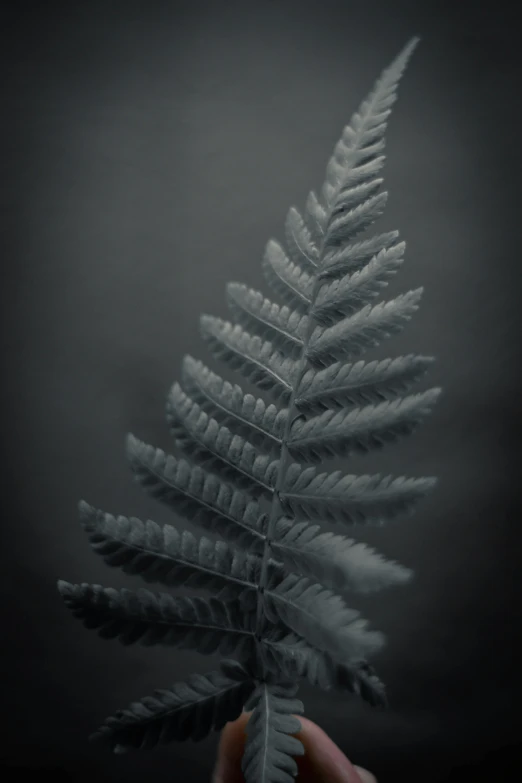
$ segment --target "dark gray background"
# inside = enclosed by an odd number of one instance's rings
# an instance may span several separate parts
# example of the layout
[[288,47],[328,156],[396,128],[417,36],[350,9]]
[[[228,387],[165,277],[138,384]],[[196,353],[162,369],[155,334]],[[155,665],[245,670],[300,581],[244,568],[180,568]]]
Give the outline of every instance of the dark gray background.
[[302,687],[307,716],[321,725],[352,759],[372,769],[381,780],[442,780],[453,765],[484,764],[489,753],[499,765],[521,739],[516,724],[520,687],[520,479],[515,465],[520,443],[520,256],[519,29],[503,3],[222,2],[131,2],[13,3],[4,8],[2,23],[2,338],[3,358],[2,669],[3,757],[8,764],[58,765],[78,779],[208,781],[218,738],[117,758],[87,743],[86,736],[113,710],[215,662],[189,652],[123,647],[83,628],[61,604],[55,579],[139,586],[94,556],[77,521],[76,504],[81,497],[110,512],[173,521],[169,511],[146,497],[132,482],[122,446],[127,431],[164,449],[171,445],[163,415],[165,397],[187,351],[216,368],[198,334],[198,313],[225,315],[224,286],[232,278],[265,290],[259,261],[267,238],[282,235],[283,219],[291,203],[302,206],[309,189],[322,183],[325,163],[342,129],[381,71],[413,34],[423,37],[401,85],[387,137],[386,185],[391,199],[378,230],[399,229],[407,243],[406,262],[390,293],[425,285],[422,309],[402,336],[384,344],[385,355],[416,351],[438,357],[428,381],[446,390],[429,421],[411,439],[363,461],[364,469],[440,476],[440,486],[414,517],[360,536],[416,571],[415,583],[358,602],[375,627],[385,631],[390,643],[373,661],[388,686],[391,710],[379,714],[355,700]]

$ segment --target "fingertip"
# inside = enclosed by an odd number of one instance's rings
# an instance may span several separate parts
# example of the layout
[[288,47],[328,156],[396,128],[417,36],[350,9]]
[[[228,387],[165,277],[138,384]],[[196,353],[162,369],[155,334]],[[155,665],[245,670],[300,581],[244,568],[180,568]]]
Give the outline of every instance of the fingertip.
[[246,737],[246,725],[251,714],[250,712],[243,712],[237,720],[226,723],[222,730],[218,747],[216,764],[213,772],[212,783],[244,783],[244,778],[241,769],[241,763],[245,745]]
[[[296,735],[304,745],[305,755],[296,759],[299,769],[299,774],[296,782],[303,783],[318,783],[322,781],[330,783],[367,783],[366,778],[361,778],[356,767],[350,761],[337,745],[333,741],[317,724],[300,716],[299,719],[302,724],[302,731]],[[367,782],[376,783],[373,776]]]
[[246,725],[252,712],[243,712],[236,720],[226,723],[222,730],[220,739],[219,748],[227,753],[233,752],[235,755],[238,745],[244,744],[246,737]]
[[377,783],[377,780],[373,774],[364,768],[357,766],[353,767],[357,772],[362,783]]

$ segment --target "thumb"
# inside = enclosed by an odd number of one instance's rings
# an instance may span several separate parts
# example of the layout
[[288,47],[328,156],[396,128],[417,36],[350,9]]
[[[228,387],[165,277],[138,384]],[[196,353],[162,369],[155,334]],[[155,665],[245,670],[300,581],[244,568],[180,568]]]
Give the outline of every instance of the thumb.
[[[317,724],[299,715],[302,728],[295,736],[303,743],[305,754],[296,758],[298,769],[297,782],[302,783],[373,783],[377,783],[375,777],[366,770],[353,766],[342,751]],[[244,750],[246,737],[245,728],[251,713],[244,712],[237,720],[226,724],[222,732],[218,750],[218,756],[211,783],[244,783],[244,777],[241,770],[241,762]]]

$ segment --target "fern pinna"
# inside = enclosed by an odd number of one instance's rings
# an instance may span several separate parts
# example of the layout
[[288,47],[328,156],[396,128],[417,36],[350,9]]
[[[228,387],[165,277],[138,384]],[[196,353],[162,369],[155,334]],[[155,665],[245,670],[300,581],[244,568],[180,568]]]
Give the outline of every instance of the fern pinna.
[[80,518],[94,548],[108,563],[149,582],[211,590],[210,598],[59,582],[60,593],[75,615],[105,638],[118,638],[122,643],[160,644],[224,655],[220,670],[191,676],[110,716],[94,736],[107,740],[116,752],[190,738],[198,740],[239,716],[243,708],[251,711],[243,760],[244,777],[248,783],[290,782],[298,770],[294,757],[304,752],[297,736],[304,704],[295,698],[301,678],[325,689],[337,688],[357,694],[373,705],[385,705],[384,688],[366,659],[385,642],[344,600],[346,591],[367,592],[408,581],[412,572],[353,539],[325,530],[322,524],[337,523],[345,527],[381,522],[411,510],[436,480],[323,471],[318,464],[331,457],[369,451],[412,431],[429,410],[441,390],[405,394],[430,366],[431,357],[411,355],[365,363],[357,357],[389,335],[399,332],[417,309],[422,288],[375,304],[374,300],[403,263],[404,246],[395,231],[353,241],[382,214],[388,195],[380,189],[385,130],[400,78],[418,39],[412,39],[379,79],[342,134],[329,161],[320,197],[311,191],[303,215],[292,206],[286,218],[286,246],[269,240],[262,265],[268,282],[284,303],[278,305],[243,284],[229,283],[227,292],[233,323],[205,314],[200,326],[211,353],[274,399],[270,404],[221,378],[198,360],[185,356],[181,384],[175,383],[168,396],[167,417],[177,444],[189,459],[174,457],[129,435],[126,447],[136,480],[155,497],[217,535],[214,539],[132,517],[114,516],[80,501]]

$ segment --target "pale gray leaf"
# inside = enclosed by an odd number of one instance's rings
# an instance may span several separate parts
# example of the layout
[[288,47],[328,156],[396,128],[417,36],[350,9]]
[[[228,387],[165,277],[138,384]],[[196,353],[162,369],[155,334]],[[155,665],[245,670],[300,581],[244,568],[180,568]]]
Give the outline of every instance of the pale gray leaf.
[[240,326],[209,315],[203,315],[200,320],[202,334],[214,356],[226,362],[231,369],[235,369],[260,389],[270,392],[276,400],[282,399],[285,404],[290,398],[298,364],[291,357],[286,357],[274,348],[271,342],[250,334]]
[[305,218],[313,239],[317,242],[321,242],[324,235],[324,227],[326,226],[327,218],[327,212],[319,200],[315,192],[313,190],[309,192],[306,203],[306,207]]
[[263,339],[267,339],[283,353],[293,357],[300,356],[309,321],[308,316],[304,315],[298,310],[292,310],[286,305],[282,307],[266,298],[259,292],[239,283],[228,283],[227,288],[228,304],[237,322],[252,333],[257,335]]
[[177,596],[140,589],[135,592],[125,589],[121,590],[83,583],[75,585],[59,580],[58,588],[66,604],[76,618],[81,619],[85,627],[97,629],[99,637],[110,639],[116,638],[125,645],[137,643],[147,646],[154,645],[172,646],[182,649],[192,649],[204,654],[219,652],[225,655],[235,653],[238,658],[249,658],[253,653],[255,645],[255,613],[245,611],[239,601],[222,601],[213,597],[206,599],[197,597]]
[[324,366],[339,360],[356,357],[370,347],[379,345],[382,340],[400,332],[411,318],[418,308],[423,289],[421,287],[388,301],[382,302],[374,306],[367,305],[353,315],[342,320],[330,327],[316,327],[308,344],[307,357],[312,363]]
[[378,234],[366,239],[338,249],[331,250],[324,254],[322,267],[319,275],[323,280],[355,272],[360,269],[372,259],[375,255],[388,248],[395,243],[399,235],[398,230],[385,233]]
[[91,735],[90,740],[107,742],[115,753],[123,753],[133,749],[150,749],[156,746],[189,739],[196,741],[202,740],[212,731],[220,731],[227,722],[235,720],[240,716],[244,704],[255,688],[255,682],[246,676],[242,679],[232,678],[221,671],[214,671],[207,674],[191,674],[185,681],[177,682],[167,689],[157,689],[153,695],[132,703],[125,709],[117,711],[114,716],[107,718],[99,729]]
[[405,243],[401,242],[389,248],[385,248],[375,255],[367,265],[358,270],[339,279],[323,284],[319,290],[312,309],[312,315],[321,325],[331,325],[341,318],[351,315],[373,299],[388,285],[388,281],[398,270],[403,262]]
[[[340,189],[349,185],[355,185],[373,177],[381,169],[385,157],[379,154],[383,148],[383,140],[391,107],[396,100],[398,84],[410,57],[419,39],[413,37],[390,65],[384,70],[368,96],[353,115],[349,125],[344,128],[342,135],[327,166],[326,179],[322,189],[322,206],[326,213],[326,221]],[[317,212],[313,216],[317,221]],[[326,224],[322,222],[323,229]]]
[[364,660],[355,659],[347,663],[340,663],[323,651],[310,645],[306,640],[294,633],[289,633],[286,637],[274,639],[265,639],[262,644],[271,657],[271,665],[289,679],[304,678],[312,685],[327,691],[332,690],[346,691],[357,695],[372,706],[385,707],[387,703],[385,688],[372,667]]
[[402,437],[411,434],[428,414],[440,395],[441,388],[433,388],[423,392],[362,407],[327,410],[308,420],[296,419],[292,424],[287,445],[294,457],[303,461],[319,462],[325,458],[337,456],[347,456],[358,452],[365,453],[372,449],[377,449]]
[[[387,192],[382,192],[363,201],[348,211],[334,211],[328,223],[324,243],[326,249],[335,248],[351,240],[359,233],[367,228],[383,214],[387,199]],[[351,192],[357,188],[349,188]]]
[[292,520],[283,517],[277,522],[274,538],[271,542],[271,547],[275,555],[283,560],[295,573],[302,573],[319,582],[341,591],[349,590],[361,593],[370,593],[387,587],[408,583],[414,574],[411,570],[391,560],[387,560],[373,549],[364,543],[328,531],[324,532],[320,526]]
[[339,192],[332,207],[329,225],[330,227],[332,222],[336,217],[344,215],[362,204],[369,198],[375,195],[379,188],[385,181],[381,178],[375,178],[354,187],[344,187]]
[[295,207],[291,207],[287,215],[285,223],[285,231],[287,248],[290,259],[302,269],[310,274],[315,274],[319,263],[319,251],[317,246],[313,239],[310,231],[306,225],[302,216]]
[[315,467],[303,469],[301,465],[294,463],[286,473],[283,489],[280,493],[280,498],[286,513],[294,514],[299,518],[309,522],[318,519],[351,525],[358,524],[380,524],[397,516],[411,511],[418,500],[435,486],[437,480],[433,477],[412,478],[375,475],[359,475],[345,474],[339,470],[328,473],[317,473]]
[[176,438],[177,444],[192,458],[203,465],[209,470],[219,473],[222,478],[233,483],[239,488],[245,488],[255,497],[264,493],[271,498],[277,474],[279,462],[269,454],[259,453],[258,449],[241,435],[232,433],[226,426],[220,424],[206,413],[175,382],[169,396],[166,412],[172,435]]
[[206,413],[226,425],[235,433],[243,435],[255,446],[261,446],[267,451],[280,451],[281,441],[288,415],[288,408],[279,408],[273,404],[267,405],[263,400],[243,391],[239,385],[230,383],[212,371],[201,362],[187,355],[183,359],[182,372],[183,387]]
[[348,607],[341,596],[305,577],[290,572],[282,579],[274,579],[264,593],[264,604],[267,615],[271,622],[277,622],[278,618],[291,630],[303,637],[311,644],[336,657],[342,658],[363,657],[379,649],[384,644],[384,637],[380,632],[367,630],[367,621],[360,618],[359,612]]
[[127,438],[127,455],[134,473],[135,480],[150,494],[183,515],[188,516],[193,524],[202,525],[254,551],[263,550],[265,517],[258,502],[246,493],[231,486],[196,465],[190,465],[185,459],[177,459],[161,450],[143,442],[129,434]]
[[321,370],[310,369],[306,371],[300,382],[295,402],[296,407],[302,412],[320,412],[324,410],[341,408],[347,405],[375,403],[391,399],[402,392],[408,391],[414,383],[423,377],[433,362],[433,357],[409,354],[409,355],[366,362],[361,360],[355,363],[347,363],[337,362]]
[[280,243],[272,239],[267,244],[262,263],[263,272],[270,287],[291,307],[306,313],[310,306],[313,287],[313,277],[305,270],[288,258]]
[[251,608],[256,605],[261,560],[260,556],[232,547],[224,541],[213,541],[203,536],[197,537],[187,530],[179,531],[176,527],[169,525],[161,526],[149,519],[144,522],[135,517],[115,516],[94,507],[83,501],[79,501],[80,521],[89,538],[93,550],[102,556],[106,564],[113,567],[121,567],[125,573],[141,576],[146,582],[159,583],[169,587],[183,586],[208,589],[221,599],[240,598],[244,608]]

